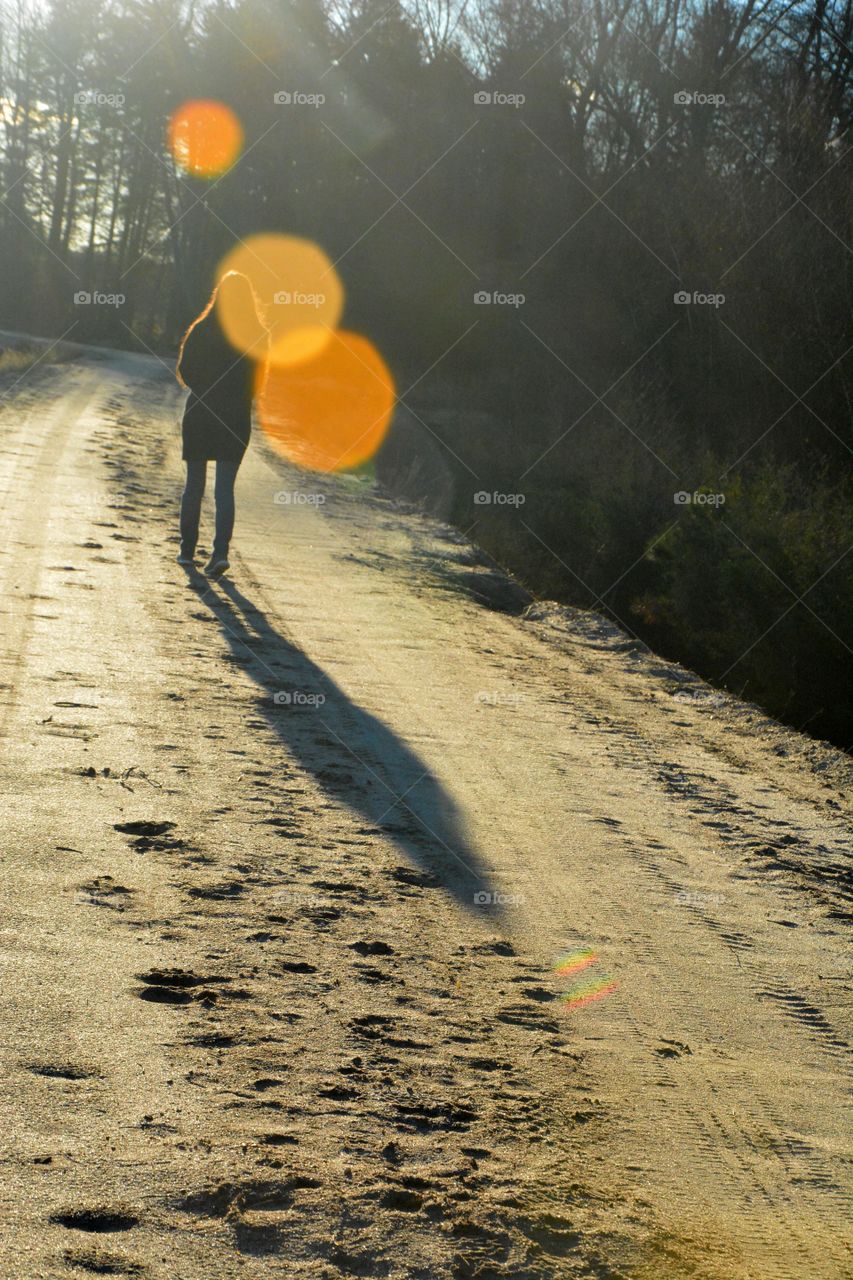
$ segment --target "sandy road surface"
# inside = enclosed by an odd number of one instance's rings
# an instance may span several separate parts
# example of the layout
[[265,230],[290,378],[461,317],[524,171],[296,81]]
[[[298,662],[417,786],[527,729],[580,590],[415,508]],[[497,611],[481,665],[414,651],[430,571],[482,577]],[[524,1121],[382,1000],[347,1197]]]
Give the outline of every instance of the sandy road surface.
[[[238,479],[238,527],[231,579],[213,586],[175,565],[174,506],[180,483],[176,389],[156,361],[101,353],[26,378],[2,401],[0,451],[2,892],[0,1276],[444,1277],[840,1277],[851,1273],[842,1235],[850,1211],[844,1100],[850,984],[841,962],[848,846],[843,757],[713,692],[592,616],[535,605],[524,618],[495,610],[508,589],[460,536],[350,482],[295,475],[254,446]],[[558,999],[572,981],[609,979],[614,991],[573,1011]],[[598,957],[571,980],[554,973],[555,957],[587,947]]]

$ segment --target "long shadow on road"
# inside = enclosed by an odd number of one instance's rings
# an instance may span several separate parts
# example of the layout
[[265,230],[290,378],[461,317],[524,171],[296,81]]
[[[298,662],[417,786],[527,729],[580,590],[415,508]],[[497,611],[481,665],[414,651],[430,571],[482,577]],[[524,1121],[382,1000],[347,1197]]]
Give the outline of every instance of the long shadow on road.
[[257,684],[262,694],[259,708],[289,752],[331,795],[361,815],[394,842],[419,872],[448,891],[467,910],[487,913],[496,925],[502,915],[499,898],[479,858],[466,839],[457,805],[424,763],[385,723],[355,703],[324,670],[273,627],[263,612],[227,579],[217,580],[216,591],[194,570],[189,581],[214,615],[236,659]]

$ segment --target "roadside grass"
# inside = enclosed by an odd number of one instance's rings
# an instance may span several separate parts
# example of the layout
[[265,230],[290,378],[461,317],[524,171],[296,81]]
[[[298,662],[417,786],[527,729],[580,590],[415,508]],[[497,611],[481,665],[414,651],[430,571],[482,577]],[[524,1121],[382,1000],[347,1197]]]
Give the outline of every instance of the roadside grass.
[[43,343],[21,342],[14,346],[0,347],[0,379],[12,374],[23,374],[37,365],[58,365],[72,358],[72,353],[61,343],[53,347],[45,347]]
[[0,375],[25,371],[33,366],[38,356],[38,351],[34,348],[5,348],[0,355]]
[[22,342],[19,344],[0,347],[0,386],[8,389],[37,366],[47,367],[73,359],[73,352],[63,343],[51,348],[32,343]]

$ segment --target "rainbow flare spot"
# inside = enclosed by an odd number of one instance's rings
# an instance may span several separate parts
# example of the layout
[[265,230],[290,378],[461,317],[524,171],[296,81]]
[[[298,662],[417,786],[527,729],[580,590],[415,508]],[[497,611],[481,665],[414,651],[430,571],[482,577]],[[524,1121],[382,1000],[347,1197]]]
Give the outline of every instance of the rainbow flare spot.
[[560,976],[565,976],[585,968],[596,961],[598,957],[591,948],[586,948],[566,954],[558,959],[553,971]]
[[601,979],[576,985],[562,996],[561,1000],[565,1007],[570,1009],[579,1008],[601,998],[617,989],[618,983],[608,975]]
[[[618,984],[608,973],[599,978],[586,975],[581,979],[574,982],[572,986],[559,997],[561,1003],[567,1009],[576,1009],[601,998],[617,989]],[[579,973],[598,961],[599,957],[590,946],[561,954],[553,965],[553,972],[562,977]]]

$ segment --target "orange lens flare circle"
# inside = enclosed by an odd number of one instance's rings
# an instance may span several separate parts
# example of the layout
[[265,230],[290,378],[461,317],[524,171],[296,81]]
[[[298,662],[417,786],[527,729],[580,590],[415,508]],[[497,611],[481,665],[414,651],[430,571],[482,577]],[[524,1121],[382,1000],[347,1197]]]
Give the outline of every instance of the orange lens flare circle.
[[376,349],[366,338],[351,332],[343,331],[330,334],[320,354],[289,367],[270,363],[268,369],[258,368],[259,418],[266,437],[277,452],[301,467],[322,472],[342,471],[360,466],[375,454],[387,432],[396,399],[393,377]]
[[[272,367],[288,368],[312,361],[320,355],[332,337],[342,315],[344,303],[343,285],[330,259],[320,247],[308,239],[280,234],[265,233],[248,237],[228,253],[217,268],[217,279],[231,269],[248,276],[263,308],[270,331],[270,363]],[[229,306],[226,298],[221,297],[218,304],[219,317],[228,340],[239,350],[249,351],[255,339],[256,327],[254,316]]]
[[191,100],[178,107],[171,116],[168,128],[168,143],[171,154],[179,167],[195,177],[211,178],[221,175],[232,165],[239,155],[243,145],[244,133],[238,118],[230,107],[216,100]]

